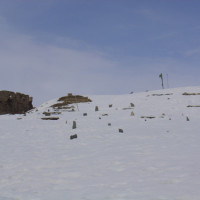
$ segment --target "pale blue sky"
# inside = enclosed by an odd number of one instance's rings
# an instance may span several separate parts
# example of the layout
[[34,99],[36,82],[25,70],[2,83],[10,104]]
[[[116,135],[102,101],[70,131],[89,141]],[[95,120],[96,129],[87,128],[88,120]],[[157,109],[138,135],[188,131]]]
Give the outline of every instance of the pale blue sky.
[[36,105],[48,100],[64,95],[69,92],[77,93],[85,95],[90,94],[123,94],[132,91],[138,92],[148,90],[160,89],[162,85],[158,75],[162,72],[166,83],[166,74],[169,74],[169,87],[176,87],[200,85],[200,0],[194,0],[28,0],[0,0],[0,90],[9,90],[23,92],[32,95]]

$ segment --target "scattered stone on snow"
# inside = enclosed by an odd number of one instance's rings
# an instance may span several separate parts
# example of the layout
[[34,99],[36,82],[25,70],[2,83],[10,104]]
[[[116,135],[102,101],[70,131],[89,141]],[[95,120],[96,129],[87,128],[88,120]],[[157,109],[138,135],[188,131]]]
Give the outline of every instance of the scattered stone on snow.
[[60,118],[58,117],[45,117],[40,119],[44,120],[58,120]]
[[186,118],[186,121],[190,121],[188,115]]
[[97,105],[95,108],[95,111],[99,111],[99,109]]
[[73,124],[72,129],[76,129],[76,121],[73,121]]
[[110,109],[112,106],[112,104],[110,104],[109,107]]
[[130,116],[134,116],[134,112],[132,111],[130,115]]
[[123,129],[119,129],[119,132],[122,133],[123,133]]
[[188,93],[186,92],[181,95],[200,95],[200,93]]
[[70,140],[78,138],[77,134],[72,135],[70,136]]
[[136,106],[132,103],[130,103],[130,106],[132,107]]
[[152,119],[156,117],[154,116],[141,116],[141,118],[148,119]]
[[164,118],[165,117],[165,113],[162,113],[161,117],[159,118]]
[[152,96],[158,96],[169,95],[173,95],[173,93],[168,93],[166,94],[152,94]]
[[53,114],[54,115],[58,115],[62,113],[60,112],[44,112],[42,113],[46,116],[51,116]]
[[200,105],[189,105],[186,107],[200,107]]
[[108,126],[111,126],[111,123],[108,123]]
[[87,116],[87,113],[83,113],[83,116]]
[[133,109],[133,107],[129,107],[127,108],[123,108],[123,110],[128,110]]

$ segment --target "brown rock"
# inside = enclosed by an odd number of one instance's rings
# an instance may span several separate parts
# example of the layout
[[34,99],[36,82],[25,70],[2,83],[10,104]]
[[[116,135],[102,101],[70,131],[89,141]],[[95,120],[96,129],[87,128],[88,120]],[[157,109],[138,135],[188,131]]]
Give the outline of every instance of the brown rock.
[[68,93],[68,95],[66,96],[64,96],[58,99],[58,100],[60,103],[55,104],[50,107],[52,107],[61,109],[66,108],[64,107],[70,104],[77,103],[75,104],[80,103],[91,102],[91,100],[87,97],[82,96],[78,95],[72,95],[72,93]]
[[23,114],[29,110],[30,110],[33,108],[32,103],[32,97],[29,96],[21,93],[17,93],[9,91],[7,91],[3,90],[5,91],[0,91],[0,114]]

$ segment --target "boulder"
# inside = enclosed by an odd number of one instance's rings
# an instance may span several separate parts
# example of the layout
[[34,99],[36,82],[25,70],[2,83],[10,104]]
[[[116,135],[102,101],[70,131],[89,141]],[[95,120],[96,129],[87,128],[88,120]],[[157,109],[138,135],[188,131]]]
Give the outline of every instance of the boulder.
[[17,93],[9,91],[8,91],[2,90],[4,91],[0,91],[0,114],[23,114],[28,111],[32,109],[33,108],[32,101],[32,97],[29,96],[21,93]]

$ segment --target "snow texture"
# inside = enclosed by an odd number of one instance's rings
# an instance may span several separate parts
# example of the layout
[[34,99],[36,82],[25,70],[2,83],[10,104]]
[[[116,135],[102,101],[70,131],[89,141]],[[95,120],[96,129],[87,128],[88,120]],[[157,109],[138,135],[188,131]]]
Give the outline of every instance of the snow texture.
[[[24,115],[0,115],[0,200],[64,200],[68,199],[85,200],[200,200],[200,194],[200,130],[200,107],[186,107],[192,105],[196,106],[200,105],[200,95],[181,95],[185,92],[190,93],[200,93],[200,87],[188,87],[147,92],[124,95],[108,96],[89,96],[91,103],[81,103],[74,106],[75,112],[64,111],[59,115],[54,115],[60,120],[42,120],[43,112],[54,111],[51,107],[57,100],[50,101]],[[75,134],[79,137],[70,141],[70,136]],[[73,121],[76,121],[77,129],[72,129]],[[100,110],[95,112],[96,105]],[[123,129],[123,133],[119,133],[119,129]],[[130,107],[132,102],[135,107]],[[135,116],[130,116],[133,111]],[[87,112],[87,116],[82,115]]]

